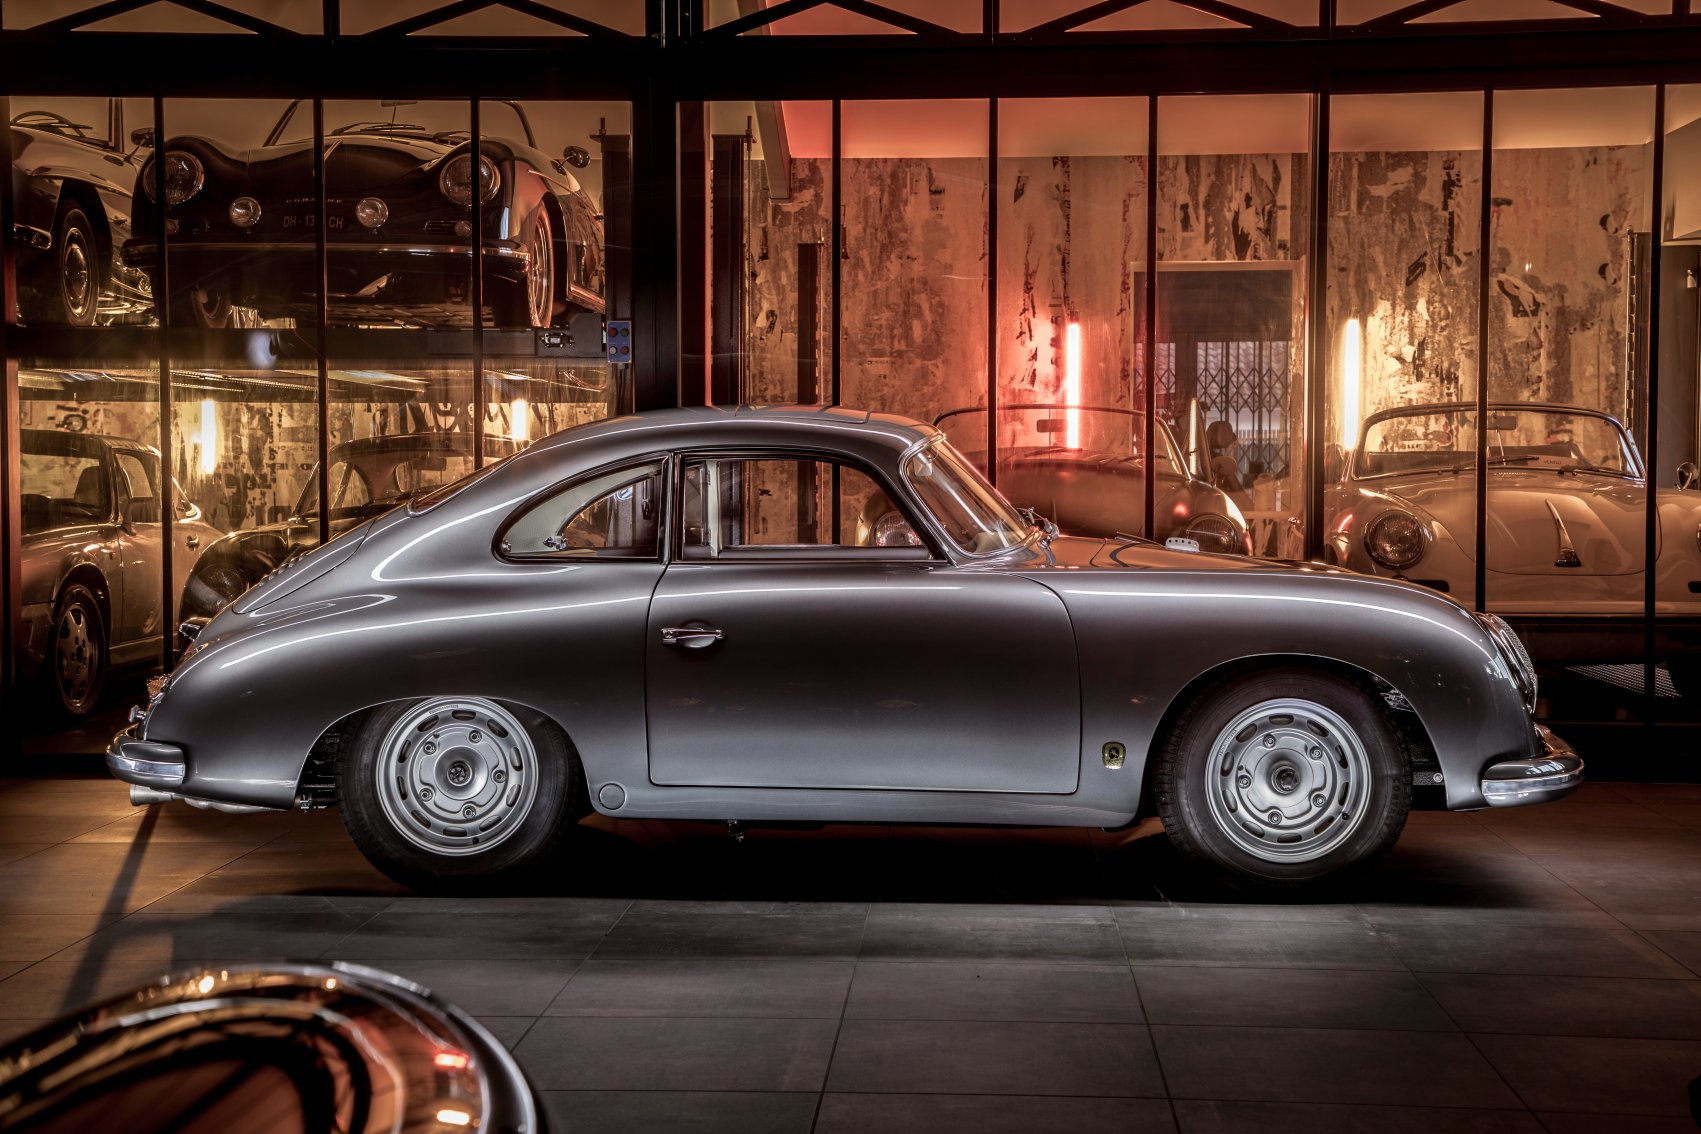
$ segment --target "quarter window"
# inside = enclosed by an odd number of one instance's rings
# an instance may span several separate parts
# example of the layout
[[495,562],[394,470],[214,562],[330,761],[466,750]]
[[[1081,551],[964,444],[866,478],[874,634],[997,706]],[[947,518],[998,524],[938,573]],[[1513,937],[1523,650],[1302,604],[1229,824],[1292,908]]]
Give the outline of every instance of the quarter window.
[[655,558],[659,553],[659,529],[664,462],[659,461],[603,473],[564,487],[531,507],[510,525],[501,544],[504,554],[515,556],[633,558]]

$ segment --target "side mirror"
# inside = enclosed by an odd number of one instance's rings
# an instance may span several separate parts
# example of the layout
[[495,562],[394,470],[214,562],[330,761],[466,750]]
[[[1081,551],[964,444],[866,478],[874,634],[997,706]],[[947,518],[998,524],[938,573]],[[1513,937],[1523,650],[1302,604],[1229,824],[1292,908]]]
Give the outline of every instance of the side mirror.
[[193,502],[178,498],[174,504],[174,515],[178,520],[189,521],[198,521],[202,519],[203,514],[200,508]]
[[1701,468],[1693,461],[1685,461],[1678,466],[1676,473],[1677,488],[1686,490],[1701,488]]
[[563,157],[567,164],[575,168],[584,169],[590,164],[590,154],[585,148],[578,146],[568,146],[564,151]]
[[154,144],[154,129],[150,126],[145,127],[139,127],[131,131],[130,138],[132,144],[140,148],[152,148]]

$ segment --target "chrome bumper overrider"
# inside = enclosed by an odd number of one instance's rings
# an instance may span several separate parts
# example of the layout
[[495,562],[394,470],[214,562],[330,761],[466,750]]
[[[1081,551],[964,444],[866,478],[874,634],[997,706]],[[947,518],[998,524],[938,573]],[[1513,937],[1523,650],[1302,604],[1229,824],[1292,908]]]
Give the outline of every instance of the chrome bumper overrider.
[[172,745],[142,740],[136,734],[137,726],[133,724],[114,737],[107,750],[106,763],[111,774],[118,779],[131,784],[160,789],[171,789],[181,786],[186,776],[186,762],[182,750]]
[[1512,807],[1554,801],[1571,794],[1583,782],[1584,765],[1569,744],[1546,728],[1538,725],[1537,730],[1544,749],[1542,757],[1497,762],[1484,769],[1480,787],[1485,800],[1492,807]]

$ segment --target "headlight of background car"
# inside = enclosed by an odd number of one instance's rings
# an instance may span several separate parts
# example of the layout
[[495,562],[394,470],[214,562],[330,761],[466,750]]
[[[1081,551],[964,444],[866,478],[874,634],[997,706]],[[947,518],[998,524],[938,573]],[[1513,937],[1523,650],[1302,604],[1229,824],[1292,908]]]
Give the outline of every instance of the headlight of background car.
[[[462,207],[470,206],[472,199],[472,154],[464,153],[455,156],[445,164],[439,178],[440,190],[447,199]],[[482,201],[489,202],[496,194],[500,185],[500,176],[493,162],[481,155],[478,159],[479,176]]]
[[1375,561],[1389,568],[1400,570],[1411,566],[1421,559],[1426,549],[1429,533],[1425,526],[1415,518],[1403,512],[1386,512],[1369,525],[1364,537],[1365,549]]
[[1202,551],[1220,553],[1244,553],[1246,549],[1240,529],[1227,517],[1213,513],[1201,513],[1193,518],[1185,530],[1186,536],[1198,542]]
[[[194,197],[204,185],[204,168],[199,159],[189,152],[178,150],[168,150],[163,154],[166,204],[175,206]],[[149,199],[155,199],[156,189],[153,163],[151,158],[142,168],[139,179],[143,189]]]
[[888,511],[880,516],[873,526],[873,542],[875,546],[887,547],[898,546],[919,546],[921,542],[918,536],[901,513],[894,511]]
[[1537,698],[1538,684],[1537,674],[1530,656],[1513,629],[1500,617],[1487,613],[1477,613],[1475,616],[1491,638],[1511,671],[1518,685],[1527,709],[1533,714]]

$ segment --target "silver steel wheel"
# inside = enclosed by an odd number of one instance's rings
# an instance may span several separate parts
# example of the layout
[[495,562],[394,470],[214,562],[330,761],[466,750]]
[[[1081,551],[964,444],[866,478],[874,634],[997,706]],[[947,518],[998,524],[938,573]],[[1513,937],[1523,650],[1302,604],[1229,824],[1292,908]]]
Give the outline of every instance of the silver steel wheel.
[[55,673],[62,699],[67,708],[80,712],[87,708],[94,682],[98,674],[97,646],[90,622],[89,611],[79,603],[71,602],[61,611],[54,634],[54,655]]
[[92,324],[96,299],[95,275],[85,234],[82,229],[73,227],[66,230],[60,263],[60,280],[68,324],[80,326]]
[[527,277],[527,294],[530,325],[535,328],[550,327],[553,310],[553,244],[548,212],[540,207],[537,222],[532,229],[528,249],[530,262]]
[[1342,845],[1363,821],[1371,774],[1370,758],[1359,735],[1340,715],[1318,703],[1297,697],[1264,701],[1237,714],[1212,740],[1205,789],[1212,818],[1238,849],[1270,862],[1302,862],[1317,859]]
[[474,697],[443,697],[421,702],[402,715],[383,737],[374,770],[378,798],[391,827],[414,845],[435,855],[462,856],[485,852],[517,832],[537,800],[539,770],[533,741],[514,715],[494,702]]

